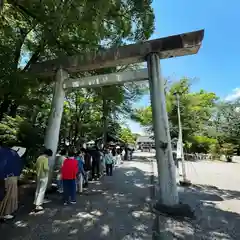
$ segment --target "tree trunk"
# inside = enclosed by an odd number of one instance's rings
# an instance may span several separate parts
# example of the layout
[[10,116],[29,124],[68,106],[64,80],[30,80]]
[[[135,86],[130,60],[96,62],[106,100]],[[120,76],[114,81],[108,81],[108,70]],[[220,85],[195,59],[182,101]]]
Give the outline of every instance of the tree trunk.
[[237,156],[239,156],[240,154],[240,146],[238,146],[237,149]]
[[103,103],[102,108],[103,116],[102,121],[103,119],[103,145],[105,146],[107,143],[108,127],[108,107],[107,100],[103,95]]
[[17,114],[17,110],[18,106],[14,101],[10,106],[9,115],[10,116],[14,118],[15,118]]

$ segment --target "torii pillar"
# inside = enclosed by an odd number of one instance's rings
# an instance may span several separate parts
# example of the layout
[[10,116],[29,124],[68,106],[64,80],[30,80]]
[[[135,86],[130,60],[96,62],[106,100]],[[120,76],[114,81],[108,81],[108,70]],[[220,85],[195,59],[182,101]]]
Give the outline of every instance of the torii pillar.
[[160,160],[157,165],[158,169],[158,181],[165,184],[159,184],[159,201],[163,204],[173,206],[179,203],[177,188],[176,175],[176,171],[173,159],[171,141],[169,125],[167,111],[166,107],[165,90],[164,82],[160,70],[160,63],[158,54],[154,53],[150,53],[147,57],[147,61],[149,73],[149,81],[151,102],[152,110],[154,133],[156,156],[157,160]]
[[51,107],[50,115],[48,121],[48,123],[45,135],[44,143],[45,147],[52,150],[53,154],[53,155],[49,162],[50,169],[51,171],[53,167],[55,162],[55,156],[56,156],[59,139],[59,137],[61,122],[64,104],[65,95],[65,91],[63,87],[64,81],[68,79],[68,73],[61,68],[59,68],[56,73],[55,79],[55,85],[53,91],[53,97]]

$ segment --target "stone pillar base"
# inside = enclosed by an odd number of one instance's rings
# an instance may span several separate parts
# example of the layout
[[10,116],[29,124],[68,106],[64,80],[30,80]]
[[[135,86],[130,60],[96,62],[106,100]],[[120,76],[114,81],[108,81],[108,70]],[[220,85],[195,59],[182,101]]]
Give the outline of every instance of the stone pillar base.
[[153,207],[153,212],[157,214],[162,215],[168,216],[174,218],[186,218],[195,219],[195,215],[194,212],[188,204],[178,204],[171,206],[167,206],[169,205],[162,204],[158,202]]

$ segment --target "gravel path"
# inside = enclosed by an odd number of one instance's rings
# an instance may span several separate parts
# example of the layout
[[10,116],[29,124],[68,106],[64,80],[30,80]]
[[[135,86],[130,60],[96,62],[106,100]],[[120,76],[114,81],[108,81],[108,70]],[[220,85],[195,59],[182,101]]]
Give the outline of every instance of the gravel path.
[[222,239],[226,240],[231,239],[240,239],[240,163],[208,162],[207,161],[191,162],[186,162],[187,175],[194,185],[189,188],[179,188],[180,197],[181,201],[189,204],[194,209],[197,216],[196,220],[187,221],[183,220],[174,220],[170,218],[162,216],[155,217],[150,212],[148,202],[149,197],[153,193],[150,181],[153,171],[156,176],[156,164],[153,159],[153,163],[146,161],[146,157],[151,158],[153,154],[145,153],[136,153],[134,161],[126,162],[114,171],[114,177],[105,177],[99,182],[91,183],[88,191],[83,195],[78,197],[77,205],[64,207],[58,194],[50,194],[48,197],[50,202],[46,204],[45,212],[37,215],[31,214],[31,194],[26,198],[25,205],[19,211],[16,218],[11,222],[0,225],[0,236],[4,236],[4,240],[43,240],[88,239],[131,240],[152,239],[152,228],[155,232],[153,239],[159,239],[159,230],[169,239]]
[[[195,211],[197,219],[189,222],[181,221],[177,221],[161,216],[155,220],[155,225],[168,235],[177,239],[225,239],[223,240],[231,239],[240,240],[240,161],[236,161],[233,163],[229,163],[217,161],[199,161],[197,162],[186,162],[187,177],[191,180],[193,186],[189,188],[179,188],[179,193],[181,201],[190,205]],[[142,169],[146,168],[151,163],[146,163],[146,161],[143,161],[137,165]],[[145,153],[138,153],[139,156],[152,158],[150,157],[154,154]],[[156,176],[156,164],[154,161],[153,167]],[[160,226],[162,224],[164,228]]]
[[37,239],[44,240],[91,239],[127,240],[134,239],[152,239],[153,216],[149,211],[145,198],[149,195],[149,176],[144,176],[144,172],[126,163],[114,171],[114,177],[104,177],[98,182],[91,183],[88,191],[83,195],[78,197],[76,205],[68,206],[63,206],[59,195],[55,194],[50,194],[47,198],[51,201],[46,204],[45,213],[35,215],[31,213],[31,201],[29,198],[24,206],[19,212],[13,221],[0,226],[0,236],[4,236],[4,240],[30,240]]

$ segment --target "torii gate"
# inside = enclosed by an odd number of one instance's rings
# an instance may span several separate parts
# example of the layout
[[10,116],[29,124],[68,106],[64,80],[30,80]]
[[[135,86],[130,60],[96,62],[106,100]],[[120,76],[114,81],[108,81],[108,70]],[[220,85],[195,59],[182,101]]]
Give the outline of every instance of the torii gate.
[[[173,161],[171,142],[164,89],[164,82],[160,70],[160,59],[163,59],[187,55],[196,54],[200,48],[204,35],[204,30],[198,31],[162,38],[156,39],[135,44],[128,45],[117,48],[112,48],[106,51],[95,52],[79,55],[66,57],[35,64],[31,66],[30,72],[43,76],[55,76],[56,80],[55,85],[50,115],[45,138],[45,146],[53,151],[53,157],[52,166],[54,162],[58,144],[60,127],[63,109],[66,88],[75,88],[96,87],[115,84],[122,84],[128,82],[149,80],[152,110],[155,141],[157,163],[158,167],[158,174],[160,201],[163,204],[170,206],[178,205],[178,196],[174,162]],[[69,74],[73,73],[93,70],[98,69],[143,62],[147,61],[147,69],[102,75],[88,77],[77,79],[69,78]]]

